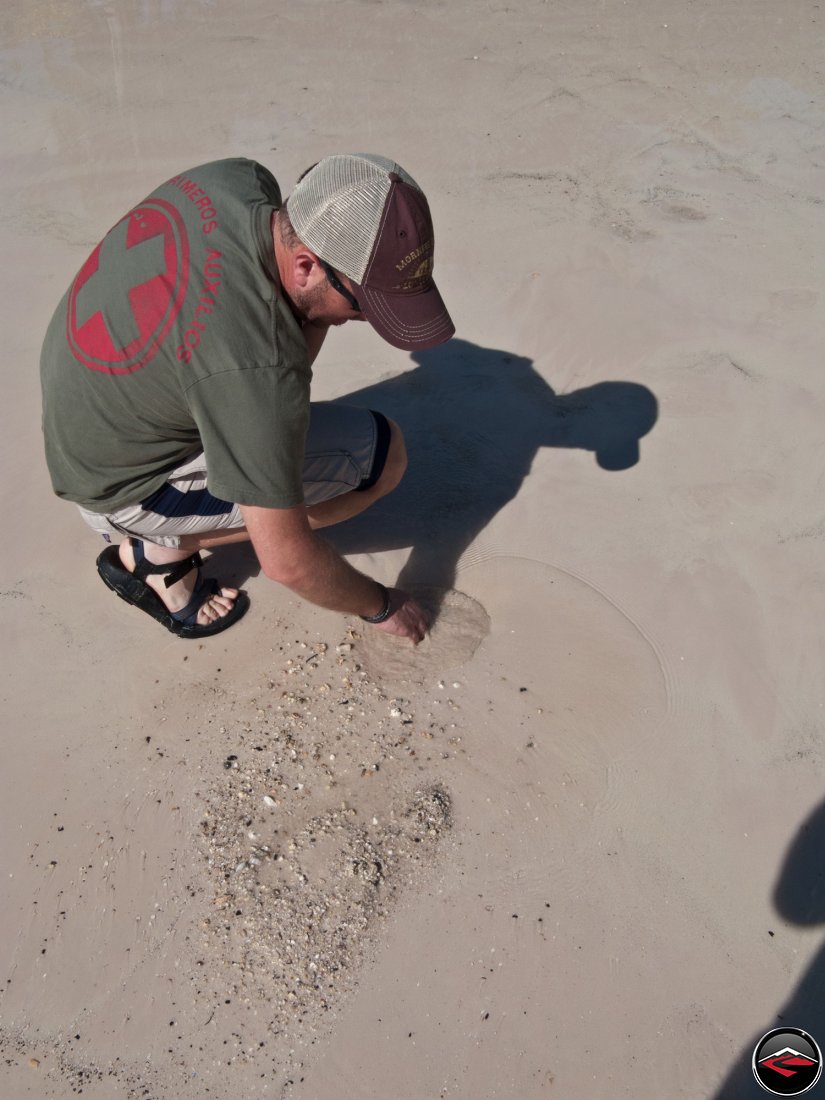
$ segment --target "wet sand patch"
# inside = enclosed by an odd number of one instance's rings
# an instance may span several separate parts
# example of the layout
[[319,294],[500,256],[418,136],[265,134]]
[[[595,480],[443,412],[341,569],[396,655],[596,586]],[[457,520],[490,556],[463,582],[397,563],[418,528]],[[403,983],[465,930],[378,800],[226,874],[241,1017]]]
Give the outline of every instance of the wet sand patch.
[[397,639],[376,630],[364,635],[362,646],[365,666],[372,676],[384,683],[412,684],[423,685],[430,679],[467,664],[490,631],[490,619],[482,604],[469,596],[457,590],[418,586],[413,593],[431,615],[431,628],[426,638],[414,649],[398,644]]

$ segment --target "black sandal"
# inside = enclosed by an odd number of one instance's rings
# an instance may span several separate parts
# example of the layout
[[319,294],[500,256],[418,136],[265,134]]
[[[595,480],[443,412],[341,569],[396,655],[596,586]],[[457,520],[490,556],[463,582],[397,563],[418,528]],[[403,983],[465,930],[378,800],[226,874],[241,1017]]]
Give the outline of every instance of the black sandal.
[[[141,540],[131,539],[136,562],[134,572],[130,573],[123,564],[116,546],[109,546],[97,557],[97,570],[105,584],[123,600],[139,608],[158,621],[174,634],[183,638],[201,638],[217,634],[237,622],[249,609],[249,597],[243,592],[239,592],[230,611],[207,625],[198,625],[197,619],[198,612],[211,595],[219,594],[220,588],[215,580],[208,580],[200,576],[201,557],[197,552],[180,561],[162,565],[151,564],[146,558]],[[191,598],[184,609],[171,613],[144,579],[150,574],[164,574],[167,588],[187,575],[193,569],[197,569],[199,575]]]

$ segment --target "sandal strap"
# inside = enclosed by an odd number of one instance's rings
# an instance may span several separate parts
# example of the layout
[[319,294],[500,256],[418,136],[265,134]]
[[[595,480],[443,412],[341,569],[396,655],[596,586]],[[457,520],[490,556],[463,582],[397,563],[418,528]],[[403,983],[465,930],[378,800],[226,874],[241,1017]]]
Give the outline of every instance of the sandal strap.
[[178,611],[171,613],[172,618],[184,625],[195,626],[197,622],[197,616],[201,609],[211,596],[218,593],[219,589],[217,582],[200,576],[190,599],[186,606]]
[[178,563],[173,563],[174,567],[169,571],[165,577],[164,584],[168,588],[186,575],[194,568],[200,568],[202,561],[200,554],[197,552]]
[[168,588],[184,577],[193,569],[201,566],[202,560],[198,551],[180,561],[163,564],[153,564],[146,559],[142,540],[132,539],[135,562],[134,575],[140,579],[145,581],[147,575],[152,574],[164,575],[164,585]]

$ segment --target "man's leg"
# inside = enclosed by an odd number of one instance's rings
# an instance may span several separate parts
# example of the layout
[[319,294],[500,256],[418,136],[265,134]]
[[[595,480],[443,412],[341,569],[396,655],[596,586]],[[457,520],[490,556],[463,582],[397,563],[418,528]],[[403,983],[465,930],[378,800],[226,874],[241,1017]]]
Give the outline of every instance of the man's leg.
[[386,417],[390,432],[390,439],[382,471],[375,482],[368,489],[354,489],[343,494],[310,506],[306,509],[310,524],[315,530],[345,521],[364,511],[395,488],[401,480],[407,467],[407,455],[401,430],[395,422]]
[[[304,470],[308,520],[314,530],[342,522],[365,510],[398,485],[408,464],[403,436],[397,424],[382,415],[331,403],[313,404]],[[122,565],[131,573],[135,565],[133,538],[142,541],[145,558],[154,565],[172,565],[196,552],[248,540],[248,533],[241,523],[237,506],[216,500],[208,492],[202,455],[173,473],[168,484],[140,505],[109,518],[116,529],[130,535],[118,547]],[[173,614],[189,604],[198,576],[194,569],[167,589],[163,574],[148,574],[145,581]],[[231,611],[238,589],[224,587],[208,598],[197,614],[198,625],[206,625]],[[95,528],[95,516],[82,510],[87,521]]]
[[[189,557],[199,549],[247,538],[238,506],[214,498],[208,490],[204,455],[195,456],[173,471],[165,485],[139,503],[105,516],[80,509],[85,521],[109,541],[121,536],[126,536],[117,549],[120,561],[128,573],[135,572],[136,548],[148,564],[159,566],[171,566]],[[172,614],[179,612],[190,603],[199,578],[198,570],[194,567],[168,588],[165,582],[169,574],[147,573],[142,579]],[[200,626],[205,626],[230,612],[239,593],[235,588],[223,587],[205,599],[194,620]]]
[[[396,423],[387,417],[390,433],[390,441],[382,471],[370,488],[361,490],[352,489],[338,496],[307,506],[307,513],[311,528],[318,529],[333,525],[358,515],[394,489],[402,479],[407,466],[407,457],[402,432]],[[230,530],[216,530],[180,537],[180,549],[187,554],[220,546],[247,541],[249,537],[245,527]]]

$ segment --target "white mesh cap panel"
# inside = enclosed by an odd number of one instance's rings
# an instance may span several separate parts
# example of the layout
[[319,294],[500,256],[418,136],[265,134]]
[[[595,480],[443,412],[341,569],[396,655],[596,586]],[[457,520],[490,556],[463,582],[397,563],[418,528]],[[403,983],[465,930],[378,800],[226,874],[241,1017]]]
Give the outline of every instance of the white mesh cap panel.
[[324,260],[359,284],[362,282],[380,225],[391,183],[389,173],[394,172],[405,182],[420,190],[411,176],[393,160],[372,154],[332,155],[321,161],[297,185],[287,202],[288,214],[298,237]]

